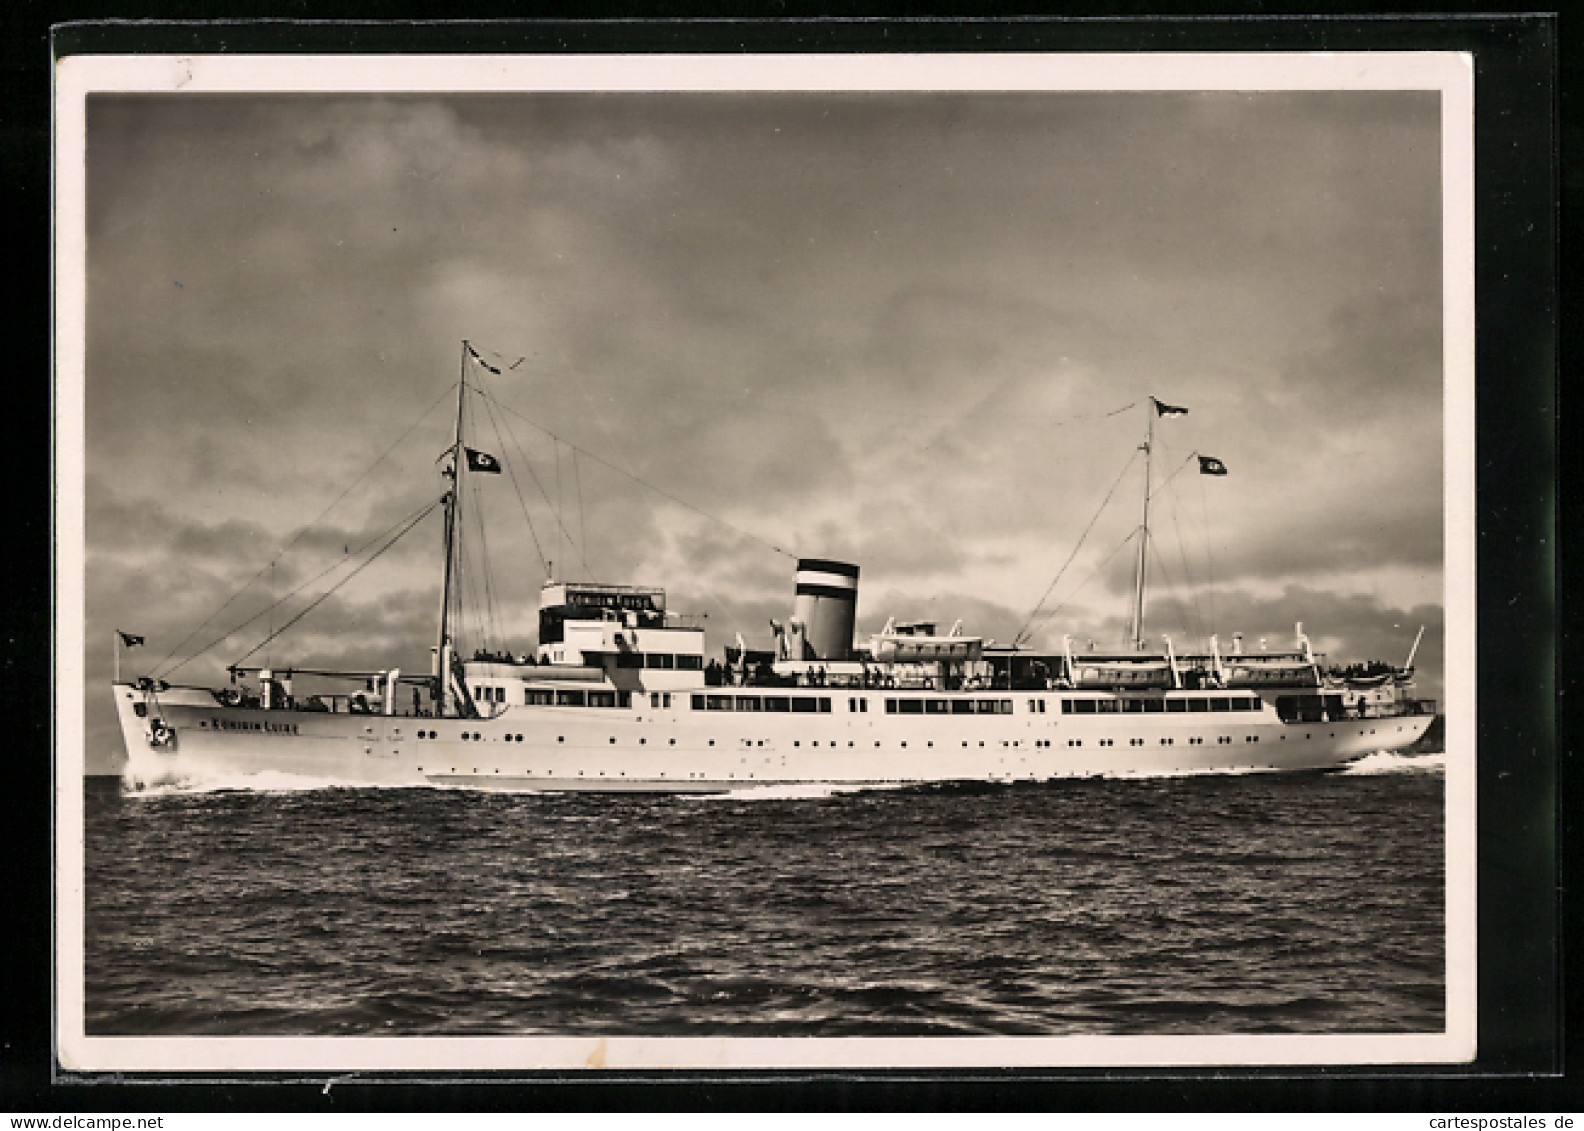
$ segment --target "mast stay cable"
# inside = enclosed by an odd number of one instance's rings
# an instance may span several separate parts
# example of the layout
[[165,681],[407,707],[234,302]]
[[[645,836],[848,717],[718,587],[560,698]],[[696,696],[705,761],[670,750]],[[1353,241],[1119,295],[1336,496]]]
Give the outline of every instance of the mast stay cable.
[[1039,614],[1040,610],[1080,551],[1087,537],[1137,457],[1137,449],[1129,457],[1099,506],[1091,518],[1068,557],[1056,574],[1014,637],[1014,647],[1026,638],[1028,628]]
[[1040,624],[1041,629],[1075,598],[1091,580],[1112,562],[1120,552],[1141,535],[1142,526],[1135,526],[1072,590],[1064,600],[1056,605],[1045,615]]
[[[349,484],[319,515],[303,527],[251,578],[206,619],[187,634],[156,666],[151,675],[158,679],[168,676],[207,650],[203,649],[171,668],[164,669],[164,665],[205,628],[213,622],[267,572],[311,530],[315,528],[338,505],[443,402],[456,386],[454,381],[415,419],[411,425]],[[238,627],[245,627],[251,620]]]
[[371,556],[270,635],[238,659],[234,664],[240,664],[301,620],[380,557],[431,513],[442,501],[437,499],[424,508],[410,519]]
[[[525,448],[518,439],[508,424],[502,421],[496,424],[498,437],[500,433],[500,426],[505,424],[505,435],[516,448],[530,477],[533,481],[562,534],[570,544],[575,544],[563,522],[556,503],[551,500],[549,493],[543,482],[534,470]],[[492,405],[499,408],[504,412],[512,412],[505,404],[492,394],[480,376],[474,390],[484,398],[487,411],[493,413]],[[536,549],[547,574],[550,572],[550,563],[544,553],[530,522],[530,531],[533,535]],[[522,504],[525,520],[527,520],[526,504],[519,490],[519,499]],[[554,434],[539,428],[554,440],[558,439]],[[584,559],[583,564],[586,572],[589,564]],[[514,412],[512,413],[525,420],[528,419]],[[517,482],[513,473],[514,490]],[[492,414],[492,423],[496,422]]]
[[[361,545],[353,555],[335,562],[285,595],[268,607],[260,611],[195,652],[167,671],[166,675],[172,674],[222,643],[254,622],[270,613],[325,577],[348,564],[352,556],[360,555],[390,532],[393,525]],[[441,500],[436,500],[417,513],[417,518],[421,518],[439,505]],[[394,525],[399,526],[408,521],[404,518]]]
[[502,410],[513,415],[560,443],[565,444],[577,453],[615,471],[674,503],[692,512],[726,527],[735,533],[792,560],[797,560],[797,555],[698,507],[651,483],[627,469],[561,437],[486,392]]

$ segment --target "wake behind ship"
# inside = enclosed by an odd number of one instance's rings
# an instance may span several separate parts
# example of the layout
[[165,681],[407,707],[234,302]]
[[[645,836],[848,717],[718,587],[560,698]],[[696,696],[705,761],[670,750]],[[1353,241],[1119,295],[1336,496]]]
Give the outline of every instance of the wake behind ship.
[[[401,531],[439,507],[445,518],[438,629],[428,672],[231,664],[231,685],[216,688],[119,677],[120,647],[142,639],[118,632],[114,698],[133,774],[145,780],[193,780],[282,773],[349,784],[451,785],[500,790],[718,792],[799,783],[868,786],[954,781],[1009,782],[1074,777],[1333,769],[1372,753],[1409,747],[1431,726],[1436,705],[1411,697],[1414,649],[1403,667],[1349,676],[1325,669],[1299,624],[1290,651],[1222,650],[1215,636],[1203,654],[1146,648],[1144,617],[1150,488],[1148,466],[1156,419],[1187,411],[1149,398],[1144,501],[1129,646],[1107,653],[1075,649],[1070,636],[1055,650],[1000,645],[928,622],[888,623],[861,645],[855,638],[859,566],[825,558],[798,558],[789,620],[773,623],[774,648],[754,652],[739,638],[720,659],[707,659],[703,624],[668,610],[663,588],[548,579],[541,589],[536,644],[531,651],[459,651],[464,478],[501,473],[497,457],[470,445],[463,425],[473,366],[500,373],[464,342],[454,441],[443,455],[444,494]],[[1226,474],[1219,460],[1198,456],[1204,474]],[[299,680],[329,689],[297,692]]]

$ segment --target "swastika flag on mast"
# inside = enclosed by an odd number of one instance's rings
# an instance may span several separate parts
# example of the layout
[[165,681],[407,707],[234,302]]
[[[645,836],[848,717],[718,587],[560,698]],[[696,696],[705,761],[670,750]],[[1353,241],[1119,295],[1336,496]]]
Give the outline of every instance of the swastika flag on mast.
[[491,454],[466,447],[467,464],[470,471],[499,474],[501,470],[501,466],[498,460]]

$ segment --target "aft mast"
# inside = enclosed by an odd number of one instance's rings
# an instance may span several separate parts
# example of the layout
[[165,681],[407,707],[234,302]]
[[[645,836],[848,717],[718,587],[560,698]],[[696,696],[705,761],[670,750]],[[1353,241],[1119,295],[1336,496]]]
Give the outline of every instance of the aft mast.
[[454,580],[459,572],[460,539],[461,481],[466,461],[462,444],[463,421],[466,387],[468,343],[464,339],[461,354],[454,442],[450,452],[450,465],[441,472],[452,481],[446,497],[444,535],[444,556],[438,636],[436,649],[437,713],[446,717],[454,714],[454,700],[451,687],[453,658],[450,618]]
[[1151,487],[1151,466],[1153,442],[1153,425],[1161,404],[1153,397],[1148,398],[1146,439],[1141,447],[1145,455],[1145,472],[1140,536],[1135,575],[1135,585],[1131,633],[1131,646],[1134,651],[1143,650],[1144,610],[1149,532],[1149,506]]
[[[1137,558],[1130,644],[1134,651],[1142,651],[1144,647],[1144,617],[1149,535],[1149,507],[1151,492],[1151,469],[1153,450],[1153,429],[1156,417],[1187,415],[1188,408],[1167,404],[1150,395],[1148,399],[1146,438],[1141,448],[1145,454],[1145,475],[1139,545]],[[1220,466],[1220,461],[1201,456],[1201,470],[1205,469],[1207,462]],[[1219,471],[1206,473],[1226,474],[1222,466]]]

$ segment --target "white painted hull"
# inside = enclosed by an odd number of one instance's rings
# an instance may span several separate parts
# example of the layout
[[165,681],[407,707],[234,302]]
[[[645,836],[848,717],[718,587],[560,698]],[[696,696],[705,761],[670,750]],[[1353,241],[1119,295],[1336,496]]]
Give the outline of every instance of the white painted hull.
[[[873,693],[868,713],[846,711],[847,699],[838,695],[832,713],[788,715],[693,711],[682,694],[673,710],[516,706],[495,719],[474,720],[232,708],[202,702],[206,694],[162,694],[137,715],[142,692],[117,684],[115,698],[130,760],[141,778],[204,781],[282,774],[346,785],[440,785],[515,791],[717,792],[798,783],[856,786],[959,781],[1002,782],[1097,776],[1173,776],[1192,773],[1308,771],[1338,768],[1374,752],[1401,749],[1421,737],[1433,719],[1428,714],[1315,723],[1283,723],[1268,702],[1258,712],[1076,715],[1028,712],[1026,700],[1037,696],[1053,702],[1061,693],[1000,692],[1016,706],[1013,715],[884,715]],[[161,746],[150,745],[147,724],[156,716],[172,729],[175,738]]]

